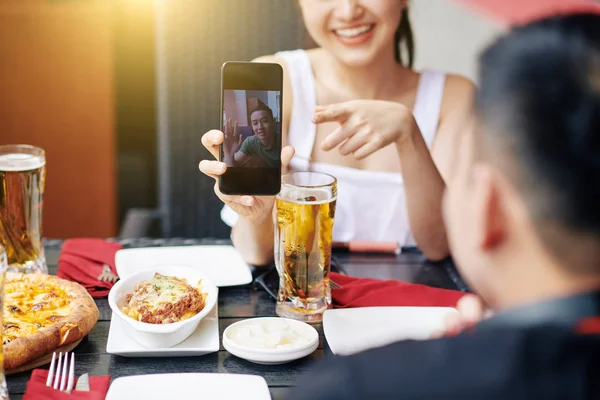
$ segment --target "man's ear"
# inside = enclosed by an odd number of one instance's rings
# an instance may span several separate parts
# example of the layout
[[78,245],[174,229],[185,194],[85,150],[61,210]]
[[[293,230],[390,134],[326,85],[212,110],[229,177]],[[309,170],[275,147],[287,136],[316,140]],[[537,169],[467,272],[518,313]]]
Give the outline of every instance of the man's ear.
[[496,247],[504,240],[506,231],[506,216],[500,200],[499,183],[492,169],[487,165],[478,163],[473,166],[472,173],[472,183],[474,187],[473,194],[474,198],[472,203],[473,209],[475,236],[477,244],[482,251],[488,251],[492,250]]

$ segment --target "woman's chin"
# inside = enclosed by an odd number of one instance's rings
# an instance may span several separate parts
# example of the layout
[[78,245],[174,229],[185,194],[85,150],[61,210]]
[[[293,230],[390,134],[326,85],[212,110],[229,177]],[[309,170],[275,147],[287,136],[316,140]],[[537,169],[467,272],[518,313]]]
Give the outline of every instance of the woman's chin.
[[353,68],[357,68],[368,67],[372,65],[376,62],[377,58],[371,52],[359,51],[345,51],[343,52],[333,53],[334,57],[342,64],[347,67]]
[[350,46],[343,46],[337,43],[327,49],[326,49],[337,61],[345,66],[352,68],[358,68],[371,66],[375,63],[381,61],[383,50],[377,46],[370,45],[358,46],[354,47]]

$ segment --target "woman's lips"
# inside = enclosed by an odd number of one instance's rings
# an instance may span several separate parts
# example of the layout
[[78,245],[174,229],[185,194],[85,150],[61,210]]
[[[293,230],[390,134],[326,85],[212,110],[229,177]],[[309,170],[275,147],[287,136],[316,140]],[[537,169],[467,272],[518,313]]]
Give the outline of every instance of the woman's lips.
[[350,28],[346,28],[334,29],[333,32],[337,39],[344,44],[351,45],[356,45],[364,43],[369,40],[370,40],[373,35],[375,24],[366,24]]

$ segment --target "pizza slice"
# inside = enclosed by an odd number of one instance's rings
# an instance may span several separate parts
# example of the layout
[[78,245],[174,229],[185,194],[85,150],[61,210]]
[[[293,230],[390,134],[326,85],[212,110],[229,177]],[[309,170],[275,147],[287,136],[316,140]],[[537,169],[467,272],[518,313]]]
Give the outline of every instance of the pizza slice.
[[79,284],[53,276],[41,274],[27,274],[7,272],[4,284],[5,289],[3,311],[3,335],[4,369],[10,370],[50,353],[59,347],[76,342],[88,334],[98,320],[99,313],[96,304],[87,291]]

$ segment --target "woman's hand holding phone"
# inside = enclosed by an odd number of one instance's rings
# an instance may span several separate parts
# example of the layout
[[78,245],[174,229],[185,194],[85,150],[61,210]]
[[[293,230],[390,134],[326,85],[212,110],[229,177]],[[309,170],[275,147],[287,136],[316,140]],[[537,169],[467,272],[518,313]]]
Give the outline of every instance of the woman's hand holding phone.
[[[202,160],[199,165],[200,171],[215,180],[214,190],[216,195],[227,205],[239,215],[250,220],[259,220],[271,215],[273,208],[275,196],[226,195],[220,192],[218,183],[219,177],[223,175],[227,169],[227,163],[216,160]],[[202,137],[202,144],[217,160],[219,157],[221,143],[224,145],[224,153],[226,153],[225,148],[232,150],[238,145],[235,138],[237,129],[230,130],[231,134],[229,136],[218,130],[212,130],[206,133]],[[282,168],[286,168],[294,154],[294,150],[291,146],[287,146],[282,149],[281,156]],[[226,126],[226,131],[233,126],[229,119]]]

